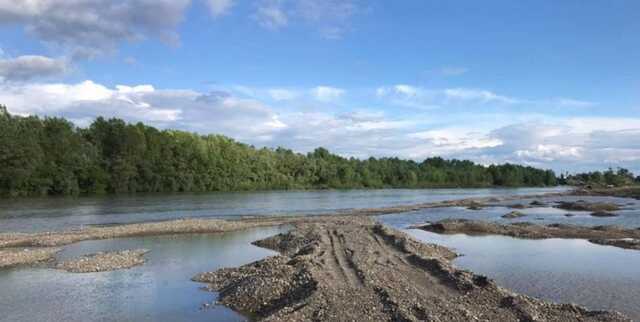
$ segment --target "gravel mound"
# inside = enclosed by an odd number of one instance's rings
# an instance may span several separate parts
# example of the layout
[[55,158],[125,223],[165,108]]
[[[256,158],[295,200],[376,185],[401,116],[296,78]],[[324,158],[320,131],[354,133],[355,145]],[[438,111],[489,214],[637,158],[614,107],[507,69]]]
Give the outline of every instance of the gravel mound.
[[60,248],[26,248],[22,249],[0,249],[0,268],[5,268],[23,265],[27,265],[50,261],[54,259],[55,254],[61,250]]
[[575,305],[555,304],[512,293],[498,286],[489,278],[454,268],[449,261],[457,255],[444,247],[420,243],[404,233],[376,224],[369,218],[342,217],[298,224],[295,230],[256,243],[280,251],[281,255],[275,256],[236,268],[227,268],[197,275],[194,280],[209,284],[209,289],[220,292],[219,302],[243,313],[256,320],[269,321],[527,321],[631,321],[618,313],[590,311]]
[[129,268],[141,265],[145,263],[144,255],[150,251],[142,248],[135,250],[127,250],[111,252],[101,252],[80,257],[72,260],[61,262],[56,265],[56,268],[68,271],[74,273],[80,273],[103,272]]

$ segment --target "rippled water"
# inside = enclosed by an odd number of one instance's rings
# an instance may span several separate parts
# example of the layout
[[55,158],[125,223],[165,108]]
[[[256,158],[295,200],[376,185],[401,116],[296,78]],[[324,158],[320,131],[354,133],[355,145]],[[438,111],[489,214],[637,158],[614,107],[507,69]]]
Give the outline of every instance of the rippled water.
[[381,207],[477,197],[536,194],[568,190],[564,187],[548,188],[484,189],[425,189],[407,190],[399,189],[365,190],[280,191],[260,192],[234,192],[226,193],[114,196],[69,198],[3,199],[0,203],[0,231],[37,231],[71,229],[90,224],[105,224],[150,221],[195,217],[235,217],[245,215],[256,215],[325,213],[343,209]]
[[99,251],[140,248],[146,248],[152,251],[145,256],[147,263],[131,269],[110,272],[78,274],[53,269],[33,268],[21,268],[0,270],[0,321],[216,321],[245,321],[243,317],[229,309],[221,306],[214,306],[209,309],[202,309],[202,304],[214,301],[217,295],[199,289],[204,285],[189,281],[195,274],[220,268],[238,266],[272,255],[272,251],[250,245],[250,242],[282,232],[285,228],[262,228],[230,233],[149,237],[80,242],[69,246],[58,256],[62,259]]

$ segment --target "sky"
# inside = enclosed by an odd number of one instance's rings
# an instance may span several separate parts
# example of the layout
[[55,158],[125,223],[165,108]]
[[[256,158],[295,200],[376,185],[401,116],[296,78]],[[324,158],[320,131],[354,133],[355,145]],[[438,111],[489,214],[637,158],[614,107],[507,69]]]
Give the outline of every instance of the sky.
[[64,116],[79,126],[88,126],[96,116],[115,117],[160,127],[210,134],[223,134],[256,146],[284,147],[305,153],[321,146],[345,157],[396,157],[418,160],[434,156],[472,160],[482,164],[513,162],[568,172],[624,167],[640,173],[640,0],[589,1],[567,0],[512,1],[508,0],[475,1],[243,0],[0,0],[0,101],[15,115]]

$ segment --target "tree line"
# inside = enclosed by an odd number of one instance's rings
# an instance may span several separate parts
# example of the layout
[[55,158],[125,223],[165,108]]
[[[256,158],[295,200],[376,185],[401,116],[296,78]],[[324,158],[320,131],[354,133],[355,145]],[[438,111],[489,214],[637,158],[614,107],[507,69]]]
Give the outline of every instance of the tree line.
[[613,186],[618,187],[636,185],[640,185],[640,176],[635,176],[630,170],[623,168],[614,169],[610,168],[605,171],[596,171],[573,174],[561,174],[560,178],[558,179],[559,183],[576,186],[585,186],[602,187]]
[[22,117],[9,114],[6,107],[0,105],[0,195],[9,196],[97,194],[106,193],[226,191],[285,189],[361,188],[415,188],[438,187],[545,186],[556,185],[556,177],[553,171],[511,164],[484,166],[461,160],[447,160],[437,157],[419,162],[394,158],[370,158],[362,160],[342,157],[320,147],[307,154],[297,153],[285,148],[257,148],[221,135],[202,135],[178,130],[161,130],[140,123],[132,124],[116,118],[106,119],[99,116],[88,128],[79,128],[64,118],[28,116]]

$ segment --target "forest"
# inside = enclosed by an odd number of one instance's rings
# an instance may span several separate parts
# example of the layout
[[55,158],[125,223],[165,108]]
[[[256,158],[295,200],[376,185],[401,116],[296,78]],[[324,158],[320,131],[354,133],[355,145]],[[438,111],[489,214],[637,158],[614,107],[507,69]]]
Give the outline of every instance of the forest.
[[346,158],[330,153],[326,148],[318,148],[306,155],[283,148],[257,148],[221,135],[204,135],[174,130],[161,130],[139,123],[131,124],[119,119],[98,117],[88,128],[79,128],[64,118],[11,115],[4,106],[0,106],[0,196],[26,196],[141,193],[146,192],[186,192],[295,189],[398,188],[524,186],[546,186],[557,185],[554,171],[512,164],[485,166],[462,160],[447,160],[437,157],[429,158],[421,162],[396,158],[370,158],[366,159]]

